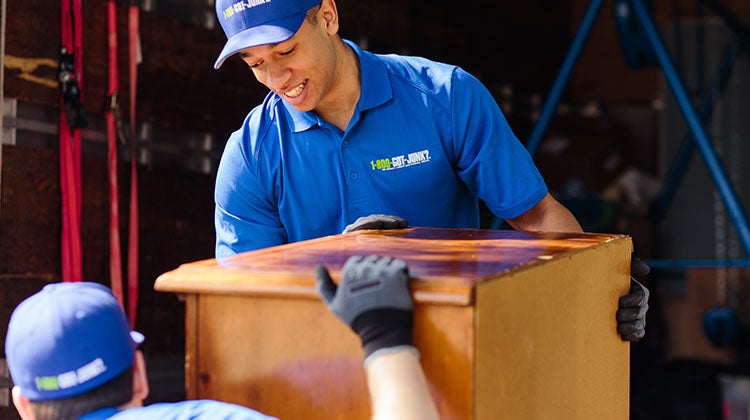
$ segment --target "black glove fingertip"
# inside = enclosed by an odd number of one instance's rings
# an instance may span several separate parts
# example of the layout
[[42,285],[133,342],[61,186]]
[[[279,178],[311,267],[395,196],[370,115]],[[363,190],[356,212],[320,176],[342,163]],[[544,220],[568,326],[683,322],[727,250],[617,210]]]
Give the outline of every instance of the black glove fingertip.
[[643,261],[639,258],[633,255],[631,258],[631,273],[638,277],[644,277],[649,274],[651,270],[650,266]]
[[406,261],[402,259],[395,258],[391,261],[391,265],[398,270],[402,270],[408,277],[409,270],[408,269],[408,265]]
[[336,284],[334,283],[327,269],[322,265],[318,265],[315,269],[315,275],[316,285],[319,292],[326,303],[330,304],[335,296],[337,288]]
[[404,228],[408,227],[408,223],[405,219],[398,217],[394,217],[394,219],[392,222],[392,228],[396,229],[400,228]]

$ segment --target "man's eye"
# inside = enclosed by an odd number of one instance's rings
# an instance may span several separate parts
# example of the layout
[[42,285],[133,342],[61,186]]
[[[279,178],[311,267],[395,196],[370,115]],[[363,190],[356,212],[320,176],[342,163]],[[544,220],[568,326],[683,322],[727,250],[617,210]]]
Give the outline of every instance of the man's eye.
[[282,56],[286,56],[291,55],[294,51],[295,50],[293,47],[292,49],[282,52],[280,52],[281,57]]
[[250,69],[254,69],[259,67],[261,63],[259,61],[258,63],[248,64],[248,66]]

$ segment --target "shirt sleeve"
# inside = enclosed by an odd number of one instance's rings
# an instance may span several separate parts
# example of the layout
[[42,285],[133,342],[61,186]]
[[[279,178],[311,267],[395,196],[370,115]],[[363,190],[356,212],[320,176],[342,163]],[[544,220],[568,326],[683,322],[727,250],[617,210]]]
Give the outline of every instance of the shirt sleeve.
[[215,190],[215,210],[214,221],[216,233],[216,245],[215,252],[217,258],[226,257],[239,253],[281,244],[288,242],[286,232],[281,223],[275,206],[258,178],[243,146],[242,131],[238,131],[231,136],[224,150],[218,169]]
[[475,78],[458,67],[454,72],[451,85],[452,107],[451,111],[453,136],[458,158],[456,171],[458,175],[476,195],[486,203],[488,207],[496,216],[506,219],[514,218],[526,212],[541,200],[548,192],[547,186],[526,149],[515,136],[496,102],[488,90]]

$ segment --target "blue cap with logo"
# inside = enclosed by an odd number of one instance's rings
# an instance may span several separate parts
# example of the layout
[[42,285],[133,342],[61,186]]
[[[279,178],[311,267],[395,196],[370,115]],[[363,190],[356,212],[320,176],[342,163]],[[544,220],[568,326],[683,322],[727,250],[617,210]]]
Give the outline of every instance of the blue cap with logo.
[[109,288],[97,283],[77,282],[50,284],[18,305],[11,316],[6,337],[5,349],[9,371],[15,385],[21,387],[21,394],[32,401],[41,401],[72,397],[89,391],[113,379],[133,364],[136,348],[144,339],[143,335],[131,330],[125,315]]
[[228,57],[244,49],[257,46],[282,42],[292,37],[302,25],[307,11],[314,6],[320,4],[322,0],[216,0],[216,7],[217,17],[228,39],[224,47],[214,65],[215,70],[219,68]]

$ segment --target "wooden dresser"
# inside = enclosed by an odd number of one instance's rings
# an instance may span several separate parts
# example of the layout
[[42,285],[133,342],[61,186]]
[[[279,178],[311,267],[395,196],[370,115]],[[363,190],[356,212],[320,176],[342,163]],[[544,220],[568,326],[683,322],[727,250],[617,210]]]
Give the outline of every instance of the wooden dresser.
[[263,249],[220,260],[213,259],[185,264],[157,278],[155,290],[180,294],[186,302],[186,384],[188,398],[210,398],[242,404],[283,419],[368,419],[370,409],[358,337],[328,311],[315,290],[313,275],[315,265],[324,264],[336,280],[345,261],[352,255],[392,255],[408,261],[416,305],[414,341],[421,353],[421,362],[443,419],[629,419],[629,344],[621,341],[616,332],[615,315],[618,297],[628,292],[631,238],[621,235],[540,233],[496,230],[413,228],[402,230],[355,232]]

